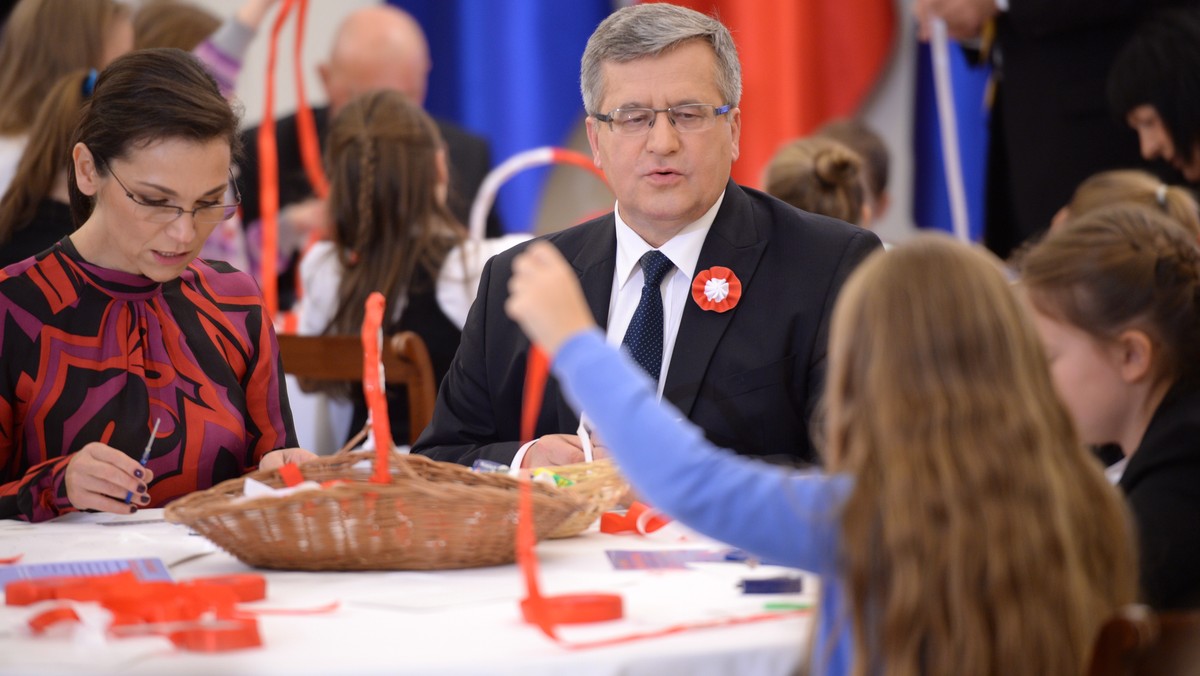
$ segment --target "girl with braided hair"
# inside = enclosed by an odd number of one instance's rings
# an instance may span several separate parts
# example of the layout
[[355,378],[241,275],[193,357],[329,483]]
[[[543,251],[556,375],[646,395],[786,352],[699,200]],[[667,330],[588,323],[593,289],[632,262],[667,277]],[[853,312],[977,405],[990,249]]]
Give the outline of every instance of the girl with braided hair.
[[[384,333],[412,330],[423,339],[429,351],[436,380],[442,380],[457,349],[466,312],[473,299],[478,276],[490,248],[511,246],[519,239],[501,238],[467,246],[465,231],[447,207],[449,172],[445,145],[432,118],[397,91],[375,91],[354,99],[340,111],[330,127],[326,156],[326,170],[330,184],[329,207],[332,226],[331,239],[313,245],[299,264],[304,293],[300,303],[300,333],[311,335],[357,335],[361,328],[365,299],[376,290],[388,299]],[[408,438],[407,395],[403,387],[387,391],[393,438]],[[365,425],[366,409],[359,390],[342,385],[327,392],[355,403],[350,434]]]
[[1127,459],[1118,483],[1130,503],[1139,532],[1142,594],[1146,602],[1159,609],[1200,608],[1200,538],[1195,525],[1200,521],[1200,256],[1195,237],[1158,210],[1125,205],[1093,212],[1054,230],[1020,260],[1021,284],[1045,346],[1056,388],[1078,427],[1082,442],[1094,444],[1118,443]]

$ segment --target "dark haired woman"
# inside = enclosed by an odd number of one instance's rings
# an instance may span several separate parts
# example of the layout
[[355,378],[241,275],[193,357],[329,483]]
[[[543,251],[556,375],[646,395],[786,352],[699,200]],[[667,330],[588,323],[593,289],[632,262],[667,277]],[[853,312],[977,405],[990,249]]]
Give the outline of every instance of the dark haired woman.
[[80,228],[51,249],[0,271],[0,467],[0,517],[41,521],[78,508],[127,513],[166,502],[254,469],[313,457],[297,448],[272,327],[252,278],[227,266],[195,259],[208,233],[237,209],[224,201],[238,120],[212,78],[194,57],[175,49],[138,51],[115,60],[100,76],[74,133],[68,179],[71,207]]

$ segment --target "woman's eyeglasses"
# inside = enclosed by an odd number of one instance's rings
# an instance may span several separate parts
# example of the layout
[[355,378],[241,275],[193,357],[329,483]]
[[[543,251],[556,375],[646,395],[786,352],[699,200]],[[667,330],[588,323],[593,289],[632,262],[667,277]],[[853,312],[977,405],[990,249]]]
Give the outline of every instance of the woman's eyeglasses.
[[170,204],[154,204],[141,201],[131,192],[109,166],[109,172],[121,187],[128,198],[142,209],[142,216],[149,222],[160,224],[168,224],[180,218],[185,213],[191,214],[194,222],[205,224],[219,223],[230,219],[236,214],[241,202],[241,196],[231,174],[230,183],[233,188],[236,203],[201,206],[190,210]]

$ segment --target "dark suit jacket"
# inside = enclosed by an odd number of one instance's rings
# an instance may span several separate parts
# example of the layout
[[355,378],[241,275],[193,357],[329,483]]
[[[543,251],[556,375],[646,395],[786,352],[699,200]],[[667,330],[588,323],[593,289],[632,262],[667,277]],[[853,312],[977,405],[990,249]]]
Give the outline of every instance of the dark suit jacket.
[[[705,311],[692,301],[686,303],[665,383],[663,396],[706,432],[712,442],[742,454],[805,462],[816,461],[807,425],[823,387],[829,315],[840,287],[853,268],[880,244],[876,235],[843,222],[803,212],[758,191],[742,188],[731,182],[698,259],[697,272],[719,265],[732,269],[744,286],[739,305],[725,313]],[[433,419],[413,449],[435,459],[471,464],[477,457],[510,463],[519,447],[519,419],[529,341],[503,310],[513,258],[525,246],[518,246],[491,259],[483,272],[478,296],[469,314],[458,353],[440,389]],[[574,266],[598,325],[606,326],[615,266],[615,221],[612,213],[548,237]],[[574,433],[579,422],[552,377],[547,386],[535,434]]]
[[1135,133],[1109,111],[1106,86],[1110,65],[1141,19],[1155,7],[1194,1],[1184,0],[1011,0],[1009,11],[998,18],[996,26],[997,97],[992,120],[988,175],[986,242],[1001,257],[1029,237],[1046,229],[1055,212],[1067,202],[1080,182],[1092,174],[1109,169],[1143,166]]
[[1167,395],[1157,409],[1137,450],[1130,458],[1119,484],[1126,495],[1133,512],[1138,531],[1141,586],[1144,600],[1157,610],[1200,609],[1200,388],[1176,385]]

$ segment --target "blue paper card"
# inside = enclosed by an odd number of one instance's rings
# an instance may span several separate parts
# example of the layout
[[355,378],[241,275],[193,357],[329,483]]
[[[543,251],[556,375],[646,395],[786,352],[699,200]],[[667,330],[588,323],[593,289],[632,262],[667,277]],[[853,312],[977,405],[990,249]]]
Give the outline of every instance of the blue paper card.
[[0,590],[13,581],[49,578],[65,578],[110,575],[128,570],[133,572],[138,579],[144,581],[169,581],[173,580],[165,564],[158,558],[144,558],[140,559],[127,559],[74,561],[50,563],[40,563],[0,566]]

